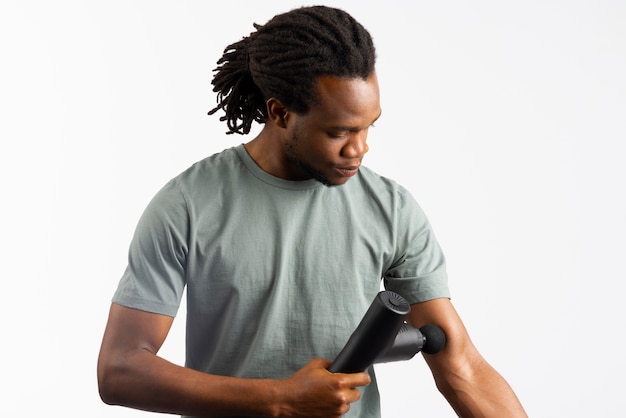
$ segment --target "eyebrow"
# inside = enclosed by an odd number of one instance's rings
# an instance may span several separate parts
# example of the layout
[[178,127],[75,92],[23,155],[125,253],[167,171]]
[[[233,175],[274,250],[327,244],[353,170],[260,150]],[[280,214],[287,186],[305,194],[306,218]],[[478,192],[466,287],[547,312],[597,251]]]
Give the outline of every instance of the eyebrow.
[[[356,132],[366,128],[365,127],[349,126],[338,125],[336,126],[332,126],[331,129],[339,130],[343,131],[347,131]],[[381,110],[377,117],[366,127],[368,127],[372,125],[380,118],[382,114],[382,110]]]

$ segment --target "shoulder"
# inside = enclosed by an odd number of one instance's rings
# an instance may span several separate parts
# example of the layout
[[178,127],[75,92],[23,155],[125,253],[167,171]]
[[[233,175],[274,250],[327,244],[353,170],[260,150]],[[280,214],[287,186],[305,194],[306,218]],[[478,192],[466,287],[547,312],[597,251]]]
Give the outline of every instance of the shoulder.
[[208,191],[232,180],[234,174],[241,170],[242,163],[238,155],[237,147],[232,147],[213,154],[194,163],[186,169],[173,177],[167,182],[163,188],[165,190],[175,191],[185,196],[193,196],[202,191]]
[[234,147],[216,153],[196,162],[183,171],[171,178],[157,191],[150,202],[149,207],[162,209],[168,211],[187,210],[190,205],[199,198],[219,195],[219,189],[225,181],[225,179],[232,178],[232,172],[237,170],[238,160],[236,149]]
[[191,182],[199,179],[205,181],[219,174],[226,174],[231,170],[236,169],[240,166],[241,162],[237,151],[237,147],[232,147],[213,154],[203,159],[196,162],[188,168],[176,176],[173,180],[184,183]]
[[355,185],[362,189],[372,198],[379,198],[387,201],[391,200],[402,206],[408,204],[412,205],[417,203],[409,190],[395,180],[379,174],[368,167],[361,166],[359,180]]

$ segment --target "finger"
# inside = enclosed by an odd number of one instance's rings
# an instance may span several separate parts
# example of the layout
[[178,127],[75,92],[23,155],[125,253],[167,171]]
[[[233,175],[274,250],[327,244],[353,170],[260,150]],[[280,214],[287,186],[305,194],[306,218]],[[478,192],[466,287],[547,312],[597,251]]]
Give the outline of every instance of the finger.
[[325,359],[319,358],[313,358],[308,364],[308,366],[316,368],[327,368],[333,363],[330,361]]
[[359,389],[357,388],[351,388],[346,392],[346,396],[345,398],[346,404],[349,408],[350,404],[357,401],[361,398],[361,393]]
[[353,387],[366,386],[371,382],[371,378],[368,372],[360,372],[358,373],[346,373],[344,374],[336,373],[335,376],[340,377],[342,384],[348,387]]

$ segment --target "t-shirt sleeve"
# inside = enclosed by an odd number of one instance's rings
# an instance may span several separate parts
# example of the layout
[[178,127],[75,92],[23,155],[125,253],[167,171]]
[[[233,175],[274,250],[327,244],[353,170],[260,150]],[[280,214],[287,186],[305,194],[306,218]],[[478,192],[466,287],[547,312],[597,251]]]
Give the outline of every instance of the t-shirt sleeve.
[[389,269],[383,275],[385,288],[401,295],[410,303],[416,303],[439,298],[449,298],[450,294],[448,286],[445,257],[426,216],[421,208],[409,192],[402,188],[398,191],[399,199],[396,229],[397,244],[394,261]]
[[111,301],[121,305],[150,312],[171,316],[175,316],[179,307],[186,281],[185,268],[188,249],[189,218],[186,204],[182,194],[175,182],[171,181],[159,191],[147,206],[139,221],[129,248],[128,264]]

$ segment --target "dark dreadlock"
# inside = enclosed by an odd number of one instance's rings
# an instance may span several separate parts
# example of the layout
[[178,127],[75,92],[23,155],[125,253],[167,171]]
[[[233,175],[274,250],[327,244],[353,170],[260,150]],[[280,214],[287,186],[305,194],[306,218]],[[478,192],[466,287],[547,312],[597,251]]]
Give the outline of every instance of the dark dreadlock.
[[218,105],[210,111],[209,116],[222,108],[226,114],[219,119],[227,122],[228,134],[236,133],[249,134],[253,120],[265,124],[267,117],[265,101],[272,96],[296,113],[306,113],[311,105],[316,103],[315,84],[317,78],[324,75],[365,79],[374,71],[375,59],[375,50],[371,36],[363,26],[347,13],[338,9],[321,6],[299,8],[274,17],[264,25],[254,24],[256,31],[239,41],[228,46],[219,60],[212,83],[217,94]]

